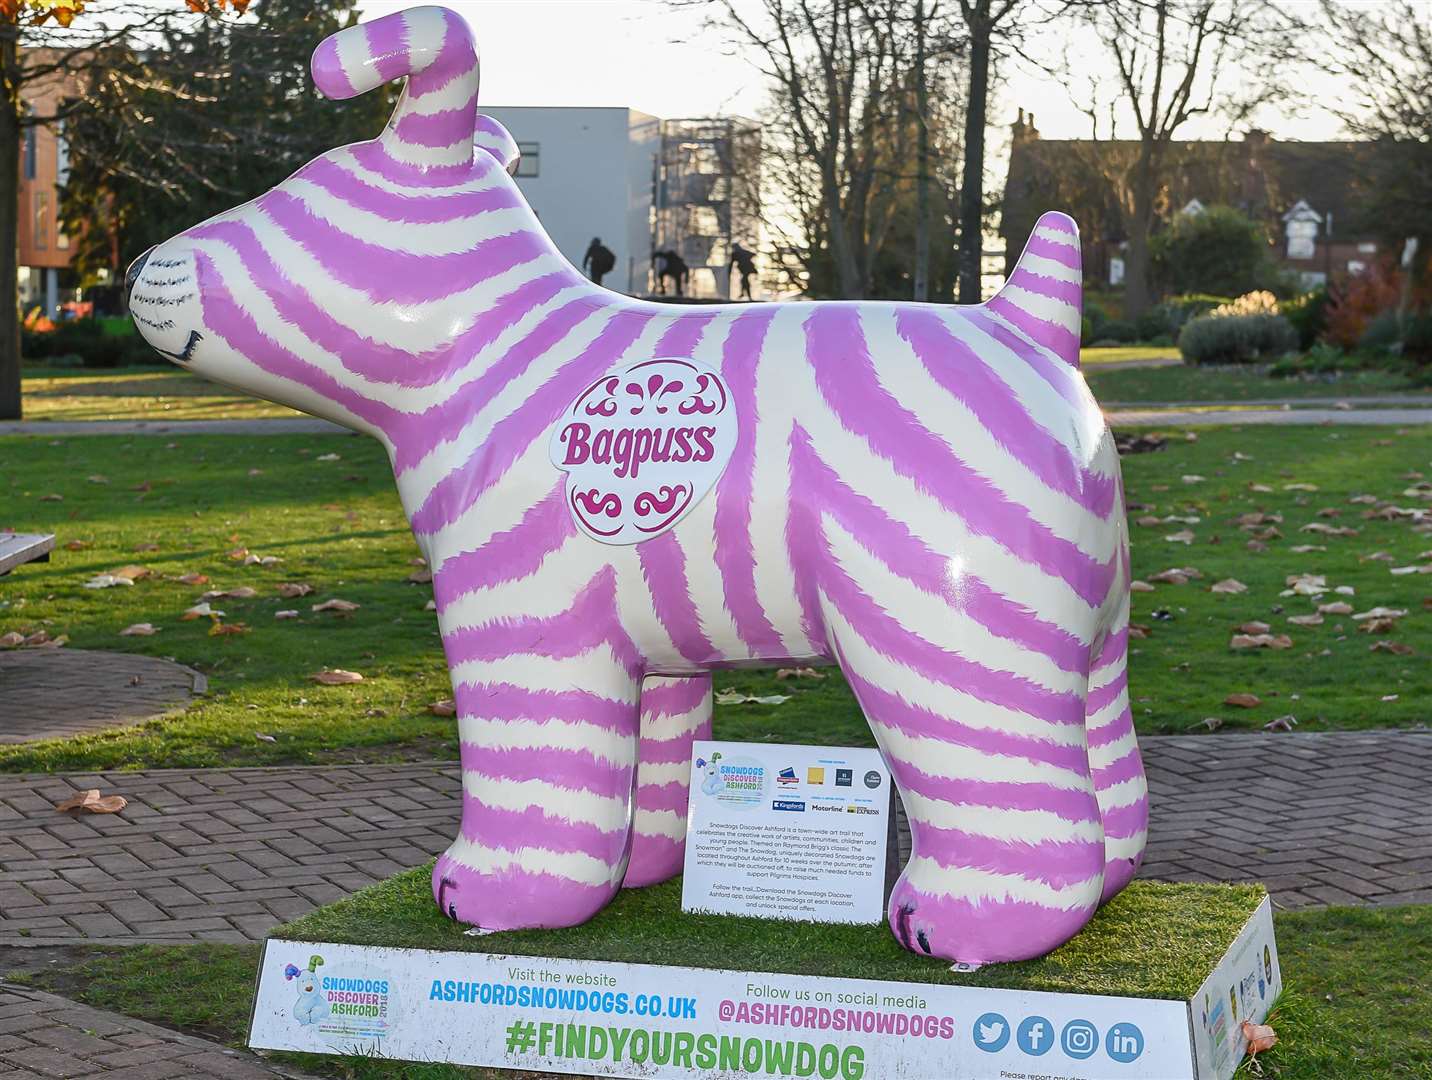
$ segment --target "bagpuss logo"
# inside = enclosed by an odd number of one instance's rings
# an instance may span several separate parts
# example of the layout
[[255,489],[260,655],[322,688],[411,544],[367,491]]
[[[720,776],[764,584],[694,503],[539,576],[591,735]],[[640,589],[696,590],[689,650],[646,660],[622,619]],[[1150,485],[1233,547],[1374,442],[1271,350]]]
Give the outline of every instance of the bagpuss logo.
[[641,361],[605,375],[589,385],[563,415],[553,434],[549,452],[553,465],[567,473],[566,500],[577,526],[589,537],[608,544],[634,544],[658,536],[675,526],[715,485],[730,458],[737,438],[736,414],[729,391],[719,373],[695,360],[667,358]]

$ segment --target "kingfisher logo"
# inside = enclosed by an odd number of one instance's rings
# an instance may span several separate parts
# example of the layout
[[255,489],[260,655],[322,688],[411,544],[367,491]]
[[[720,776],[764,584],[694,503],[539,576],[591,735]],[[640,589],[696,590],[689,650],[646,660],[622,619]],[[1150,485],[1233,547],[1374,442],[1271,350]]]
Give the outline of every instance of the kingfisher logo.
[[777,811],[785,811],[804,812],[806,809],[806,804],[803,800],[785,799],[775,799],[772,804],[773,809]]
[[799,783],[798,777],[793,767],[785,767],[777,775],[777,785],[783,788],[793,786]]

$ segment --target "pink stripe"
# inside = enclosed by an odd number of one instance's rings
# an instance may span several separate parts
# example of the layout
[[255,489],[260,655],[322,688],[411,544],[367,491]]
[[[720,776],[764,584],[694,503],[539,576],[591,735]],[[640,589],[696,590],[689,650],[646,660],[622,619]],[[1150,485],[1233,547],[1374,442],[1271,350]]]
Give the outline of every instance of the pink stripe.
[[442,637],[450,667],[468,661],[490,661],[534,653],[549,658],[568,658],[582,654],[602,644],[611,643],[628,670],[637,673],[643,667],[640,656],[626,652],[619,644],[624,636],[617,623],[615,571],[608,565],[577,591],[571,606],[559,614],[545,617],[509,616],[493,611],[490,623],[447,630]]
[[365,168],[392,182],[412,186],[446,186],[468,182],[483,175],[493,160],[489,155],[482,155],[474,161],[438,166],[406,162],[392,157],[381,139],[352,145],[348,149]]
[[673,811],[683,818],[686,814],[688,803],[688,788],[685,783],[671,782],[658,785],[640,785],[637,789],[637,804],[640,809],[654,812],[663,811]]
[[257,200],[257,205],[286,233],[324,266],[325,271],[347,286],[365,292],[377,302],[427,304],[474,287],[521,264],[550,253],[550,243],[539,230],[523,229],[477,242],[459,252],[437,255],[394,251],[350,235],[312,211],[301,199],[275,188]]
[[408,90],[410,99],[415,100],[446,90],[457,79],[471,79],[474,85],[474,100],[476,95],[479,67],[476,45],[466,22],[448,9],[441,9],[444,24],[442,42],[436,55],[419,77],[412,80]]
[[[574,792],[585,791],[613,798],[626,798],[631,788],[630,766],[616,764],[589,751],[554,747],[523,749],[480,745],[464,742],[461,750],[469,759],[467,770],[493,779],[518,782],[536,779]],[[614,740],[633,732],[629,730],[613,732]],[[633,714],[629,714],[628,730]]]
[[1019,305],[1015,300],[998,295],[985,305],[986,309],[1022,332],[1033,342],[1050,350],[1062,359],[1077,366],[1079,353],[1079,335],[1058,324],[1039,318]]
[[662,678],[660,682],[649,682],[642,687],[641,700],[643,714],[652,718],[685,716],[703,705],[710,691],[710,675],[706,674],[683,678]]
[[327,38],[316,48],[312,56],[310,68],[315,84],[323,94],[331,98],[342,100],[356,96],[360,91],[353,84],[339,57],[337,34]]
[[[527,204],[511,181],[497,183],[471,191],[429,195],[395,192],[377,185],[326,158],[317,158],[301,169],[295,176],[318,186],[353,207],[392,222],[422,224],[445,224],[457,229],[476,223],[467,221],[489,211],[519,208]],[[568,275],[573,280],[580,280],[574,272]]]
[[1113,839],[1120,839],[1132,837],[1146,831],[1148,826],[1148,798],[1141,798],[1134,803],[1104,812],[1103,817],[1103,826],[1106,838]]
[[485,681],[461,682],[454,684],[455,700],[460,716],[496,720],[520,720],[557,721],[586,724],[618,732],[626,732],[635,721],[633,706],[625,702],[611,699],[588,690],[531,690],[509,683]]
[[468,100],[454,108],[427,114],[404,112],[392,129],[404,143],[432,148],[445,148],[453,146],[472,138],[478,101],[477,91],[475,87]]
[[409,28],[402,12],[363,24],[371,67],[377,72],[381,82],[388,82],[410,74],[412,70],[412,54],[409,41]]
[[755,557],[751,533],[751,522],[756,434],[762,421],[755,391],[756,371],[774,314],[770,309],[735,318],[723,347],[722,370],[740,420],[735,447],[715,494],[715,561],[724,588],[726,603],[741,637],[753,656],[774,656],[785,650],[781,638],[771,623],[758,596],[754,580]]
[[496,534],[481,548],[450,558],[443,563],[434,580],[435,597],[440,613],[462,596],[478,589],[524,578],[535,572],[547,555],[556,550],[576,532],[563,495],[563,482],[559,479],[549,493],[526,511],[519,523],[509,530]]
[[1082,269],[1079,248],[1032,234],[1015,266],[1022,266],[1025,256],[1035,255],[1057,262],[1070,269]]
[[1102,841],[1046,841],[1034,844],[1003,840],[957,830],[941,828],[922,823],[918,828],[920,853],[930,858],[940,867],[953,869],[968,868],[994,873],[1014,875],[1058,888],[1080,883],[1101,872],[1104,864],[1104,846]]
[[[605,831],[589,823],[569,820],[556,813],[548,813],[535,807],[519,811],[492,806],[465,792],[463,798],[463,836],[499,850],[518,852],[531,848],[562,853],[582,853],[613,867],[623,855],[627,841],[626,825],[615,831]],[[476,826],[468,826],[467,822],[481,822]]]
[[1082,286],[1078,283],[1066,282],[1020,265],[1007,281],[1006,286],[1012,285],[1033,293],[1072,305],[1078,312],[1082,305]]
[[656,616],[670,635],[678,651],[684,659],[696,664],[712,663],[723,658],[702,629],[695,603],[690,594],[684,553],[674,532],[668,532],[637,545],[637,552],[643,576],[651,596]]
[[608,370],[640,335],[646,324],[645,315],[619,310],[593,342],[574,359],[563,366],[510,415],[494,426],[484,445],[463,460],[454,462],[452,469],[411,516],[411,527],[420,534],[431,533],[458,518],[474,501],[504,476],[511,463],[521,456],[536,438],[544,437],[582,388],[598,375]]
[[443,854],[434,866],[433,889],[435,898],[441,897],[444,912],[451,907],[459,921],[474,922],[489,930],[574,926],[586,921],[604,906],[615,892],[614,886],[581,884],[556,875],[509,869],[499,873],[483,873],[458,863]]
[[[965,314],[969,323],[1024,359],[1031,371],[1040,376],[1079,416],[1090,406],[1085,392],[1078,387],[1070,369],[1070,360],[1056,358],[1030,344],[1011,330],[1010,326],[981,309],[971,309]],[[1077,367],[1077,343],[1072,362]]]
[[[881,385],[870,358],[856,308],[847,306],[821,307],[807,322],[807,361],[815,372],[823,396],[846,429],[863,438],[901,474],[935,497],[947,510],[961,517],[974,532],[991,537],[1021,559],[1064,581],[1085,601],[1095,606],[1104,600],[1114,569],[1113,558],[1101,564],[1033,518],[1027,506],[1014,502],[960,458],[944,440],[926,430],[919,420]],[[840,378],[820,378],[821,369],[839,365]]]

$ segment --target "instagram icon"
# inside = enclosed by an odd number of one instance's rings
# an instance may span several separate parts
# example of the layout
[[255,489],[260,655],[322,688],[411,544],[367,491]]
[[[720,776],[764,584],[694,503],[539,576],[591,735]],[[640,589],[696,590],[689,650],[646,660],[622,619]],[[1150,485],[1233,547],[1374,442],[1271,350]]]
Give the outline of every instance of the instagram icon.
[[1093,1024],[1086,1020],[1074,1020],[1066,1024],[1061,1033],[1061,1046],[1065,1054],[1074,1059],[1086,1059],[1092,1056],[1099,1047],[1099,1033]]

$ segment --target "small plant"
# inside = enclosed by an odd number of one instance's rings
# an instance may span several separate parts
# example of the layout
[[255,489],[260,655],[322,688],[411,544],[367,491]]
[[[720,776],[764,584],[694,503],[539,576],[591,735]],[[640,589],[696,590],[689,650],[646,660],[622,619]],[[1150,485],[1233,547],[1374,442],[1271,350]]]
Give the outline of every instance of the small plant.
[[1219,306],[1209,313],[1211,317],[1219,318],[1258,315],[1279,315],[1279,304],[1277,298],[1270,292],[1263,289],[1247,293],[1228,303]]

